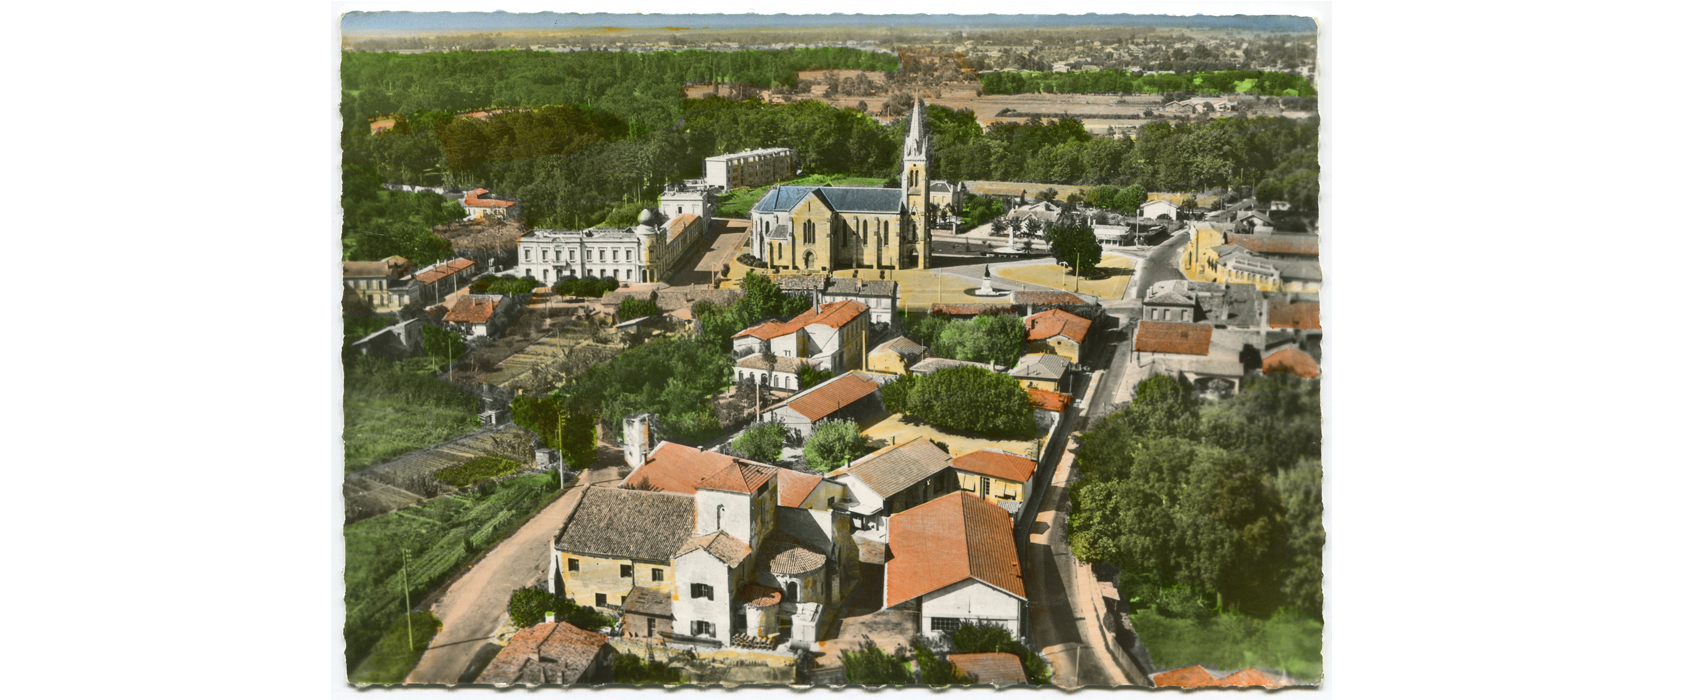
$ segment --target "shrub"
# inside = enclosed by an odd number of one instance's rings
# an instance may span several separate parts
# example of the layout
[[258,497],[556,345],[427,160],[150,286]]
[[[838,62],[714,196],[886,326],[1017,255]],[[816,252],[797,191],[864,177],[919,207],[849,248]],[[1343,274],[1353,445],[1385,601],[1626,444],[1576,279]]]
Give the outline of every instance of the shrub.
[[812,387],[820,382],[835,376],[831,370],[818,370],[811,365],[805,364],[799,369],[799,390],[805,390]]
[[521,466],[518,462],[494,456],[481,456],[473,459],[463,464],[435,472],[434,476],[445,483],[462,488],[487,480],[512,473]]
[[752,254],[744,253],[739,255],[736,260],[741,264],[748,267],[760,269],[766,267],[766,263],[757,258]]
[[612,666],[613,682],[625,684],[683,684],[689,679],[683,671],[657,661],[647,661],[633,654],[620,653],[615,655]]
[[776,464],[781,457],[786,435],[784,427],[778,422],[759,424],[743,432],[733,442],[733,447],[755,461]]
[[553,287],[556,294],[562,296],[572,296],[584,298],[598,298],[611,291],[618,289],[618,282],[610,278],[584,277],[586,278],[566,278],[559,281]]
[[908,413],[907,398],[920,375],[906,374],[880,388],[881,397],[886,410],[895,413]]
[[621,322],[643,317],[660,315],[661,311],[656,302],[656,293],[652,291],[648,299],[629,297],[622,300],[617,310],[617,317]]
[[948,369],[919,378],[904,399],[908,414],[939,427],[996,436],[1031,437],[1037,428],[1026,391],[1015,378],[978,367],[967,366]]
[[826,472],[841,467],[872,450],[867,436],[863,436],[854,420],[828,420],[819,424],[804,445],[804,457],[809,467],[818,472]]
[[1006,627],[998,625],[964,624],[953,633],[952,642],[959,653],[1010,653],[1020,657],[1029,684],[1048,684],[1052,678],[1049,665],[1042,657],[1016,640]]
[[918,635],[910,641],[915,649],[915,661],[920,673],[920,679],[923,684],[937,686],[957,684],[962,685],[972,684],[979,679],[960,671],[947,660],[942,658],[930,647],[926,638]]
[[557,622],[567,622],[586,630],[594,630],[614,626],[614,620],[590,608],[578,606],[574,601],[558,597],[542,590],[531,588],[515,590],[511,595],[508,609],[510,617],[515,626],[522,629],[545,622],[547,613],[555,613]]
[[847,682],[873,686],[884,685],[904,685],[912,682],[912,676],[901,657],[887,653],[870,641],[865,641],[859,650],[847,650],[841,654]]

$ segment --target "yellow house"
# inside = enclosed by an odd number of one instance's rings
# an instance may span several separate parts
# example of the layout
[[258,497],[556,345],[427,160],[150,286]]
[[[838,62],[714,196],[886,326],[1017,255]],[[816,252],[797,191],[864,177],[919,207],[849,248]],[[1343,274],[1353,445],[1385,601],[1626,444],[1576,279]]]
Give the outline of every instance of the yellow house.
[[868,355],[868,371],[893,375],[906,375],[913,364],[927,357],[928,348],[904,336],[899,336],[874,348]]
[[1033,490],[1037,462],[1025,456],[997,450],[980,450],[952,459],[952,466],[957,474],[961,490],[972,493],[1005,507],[1012,512],[1019,513]]
[[675,554],[695,530],[696,500],[687,494],[629,489],[589,489],[556,541],[551,584],[558,582],[560,593],[581,605],[594,606],[605,612],[617,612],[635,588],[648,588],[676,597],[673,563]]
[[1051,309],[1025,317],[1024,322],[1027,332],[1025,352],[1055,354],[1066,358],[1071,362],[1079,362],[1090,326],[1090,320],[1058,309]]

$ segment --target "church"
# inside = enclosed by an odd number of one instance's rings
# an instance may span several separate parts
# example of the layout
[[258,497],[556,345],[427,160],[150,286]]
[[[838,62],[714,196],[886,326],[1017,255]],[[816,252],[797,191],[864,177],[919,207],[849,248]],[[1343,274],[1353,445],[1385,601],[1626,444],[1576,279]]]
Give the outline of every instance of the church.
[[931,151],[923,100],[916,98],[904,146],[900,188],[825,186],[775,186],[751,208],[750,250],[754,256],[777,271],[824,272],[839,269],[903,270],[931,268],[931,234],[945,212],[960,205],[961,188],[930,179]]

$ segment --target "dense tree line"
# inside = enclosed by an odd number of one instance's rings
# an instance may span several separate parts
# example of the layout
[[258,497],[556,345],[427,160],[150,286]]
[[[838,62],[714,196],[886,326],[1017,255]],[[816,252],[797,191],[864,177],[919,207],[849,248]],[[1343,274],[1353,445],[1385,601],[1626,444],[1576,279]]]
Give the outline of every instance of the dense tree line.
[[364,168],[344,165],[341,203],[343,211],[342,239],[344,260],[377,260],[396,255],[407,258],[417,266],[423,266],[449,257],[454,252],[449,242],[432,234],[432,227],[465,218],[465,210],[457,203],[435,194],[398,192],[384,189],[376,173]]
[[726,351],[731,350],[731,339],[733,335],[766,319],[791,318],[810,308],[811,302],[807,297],[784,295],[770,277],[749,270],[742,280],[743,296],[729,306],[705,300],[693,306],[693,314],[704,325],[697,339]]
[[848,48],[830,47],[777,50],[712,51],[698,50],[644,52],[600,51],[558,53],[537,51],[470,51],[418,54],[344,52],[341,65],[344,129],[366,129],[369,116],[430,111],[462,112],[501,106],[575,105],[616,115],[639,132],[656,130],[672,124],[682,116],[681,85],[706,82],[747,83],[759,86],[794,85],[796,71],[828,68],[891,71],[899,70],[897,56]]
[[594,413],[603,417],[608,426],[618,429],[625,417],[635,413],[652,412],[657,414],[661,435],[689,441],[709,439],[722,433],[708,401],[710,397],[729,386],[732,375],[732,360],[720,347],[697,338],[660,338],[627,350],[611,361],[594,366],[584,375],[559,389],[557,394],[569,412]]
[[1103,69],[1067,72],[1018,71],[988,73],[981,76],[982,90],[987,94],[1051,93],[1097,94],[1114,93],[1155,93],[1188,92],[1203,94],[1246,93],[1264,95],[1310,96],[1316,94],[1315,88],[1303,76],[1271,71],[1234,70],[1174,73],[1146,73],[1116,69]]
[[1083,434],[1077,460],[1084,477],[1070,488],[1073,511],[1069,523],[1071,548],[1081,560],[1109,562],[1136,576],[1150,576],[1154,591],[1166,590],[1185,600],[1204,592],[1214,592],[1217,605],[1263,614],[1284,606],[1320,616],[1321,602],[1320,384],[1280,373],[1249,382],[1240,395],[1216,405],[1201,408],[1186,386],[1161,374],[1141,382],[1132,404]]

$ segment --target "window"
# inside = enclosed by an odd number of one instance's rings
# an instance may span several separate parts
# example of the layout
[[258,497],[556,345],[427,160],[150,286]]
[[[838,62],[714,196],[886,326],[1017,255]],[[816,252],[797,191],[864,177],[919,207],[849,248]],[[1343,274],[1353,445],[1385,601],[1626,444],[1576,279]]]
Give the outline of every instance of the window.
[[532,251],[529,247],[524,250],[524,260],[528,263],[531,259],[531,255]]
[[659,582],[664,580],[664,569],[656,568],[652,570],[652,581]]
[[709,600],[714,600],[713,587],[707,584],[697,583],[691,585],[691,596],[693,599],[698,598],[706,598]]
[[628,249],[625,256],[626,262],[631,262],[633,259],[633,250]]
[[598,258],[599,261],[605,262],[607,258],[607,249],[599,249]]
[[568,261],[576,261],[576,250],[569,250],[568,255]]
[[692,622],[691,627],[691,633],[693,636],[706,637],[711,637],[715,634],[713,622],[697,620]]
[[655,633],[655,618],[650,617],[646,617],[647,627],[647,636],[653,637]]
[[632,578],[633,576],[634,568],[632,564],[620,565],[620,577],[625,578]]
[[597,593],[595,596],[595,605],[598,607],[607,607],[607,598],[605,593]]
[[797,582],[793,581],[786,584],[786,591],[785,595],[788,600],[792,602],[796,602],[799,600],[798,595],[798,587]]
[[569,558],[567,561],[567,567],[568,571],[573,572],[579,571],[579,561],[575,558]]
[[952,634],[961,627],[962,621],[960,618],[933,618],[931,622],[931,632],[943,632],[948,634]]

